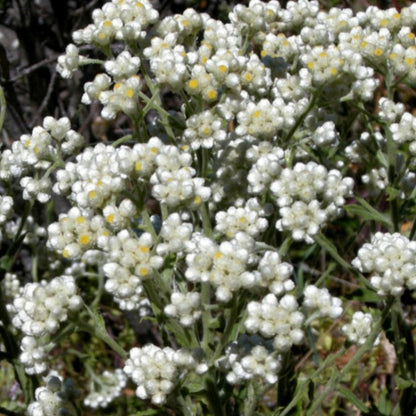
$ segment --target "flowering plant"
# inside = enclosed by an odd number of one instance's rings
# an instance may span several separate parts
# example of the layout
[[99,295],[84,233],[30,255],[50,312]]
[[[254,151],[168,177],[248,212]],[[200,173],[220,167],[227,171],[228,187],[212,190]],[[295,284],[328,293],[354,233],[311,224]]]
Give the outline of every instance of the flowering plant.
[[382,10],[374,6],[356,14],[346,7],[320,11],[318,1],[255,1],[232,8],[228,24],[192,9],[162,19],[148,0],[113,0],[94,10],[91,24],[73,33],[73,41],[58,59],[57,70],[64,79],[74,77],[88,66],[96,69],[92,78],[83,84],[82,106],[100,106],[100,120],[114,126],[94,144],[76,130],[76,117],[44,117],[43,123],[2,151],[0,162],[0,219],[2,242],[0,301],[1,357],[19,387],[14,404],[3,404],[6,414],[51,415],[108,414],[247,415],[332,414],[341,407],[347,414],[407,415],[416,410],[416,374],[414,293],[416,288],[415,193],[416,118],[406,94],[416,84],[416,5]]

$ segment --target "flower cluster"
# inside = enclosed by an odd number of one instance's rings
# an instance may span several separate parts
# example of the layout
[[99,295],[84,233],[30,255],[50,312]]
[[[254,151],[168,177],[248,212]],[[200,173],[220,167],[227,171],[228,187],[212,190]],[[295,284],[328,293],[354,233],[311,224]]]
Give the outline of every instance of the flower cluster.
[[189,292],[185,294],[178,292],[173,292],[171,296],[171,303],[167,305],[164,309],[164,313],[168,316],[178,318],[181,325],[185,327],[190,327],[200,318],[202,313],[201,309],[200,300],[200,294],[195,292]]
[[160,348],[152,344],[148,344],[141,348],[136,347],[130,350],[129,357],[123,369],[126,374],[137,384],[136,395],[142,399],[151,399],[152,403],[161,405],[166,401],[168,393],[171,393],[179,381],[187,371],[194,370],[200,373],[205,372],[205,366],[197,362],[191,353],[183,350],[176,351],[169,347]]
[[50,224],[48,228],[48,239],[47,244],[49,248],[58,252],[65,258],[73,260],[78,259],[85,253],[95,248],[97,244],[97,240],[101,237],[103,238],[109,235],[109,231],[106,227],[106,220],[101,216],[97,215],[93,216],[91,211],[82,210],[77,207],[73,207],[65,214],[61,214],[58,222]]
[[19,361],[22,363],[25,368],[25,372],[30,375],[35,374],[42,374],[46,372],[49,368],[46,362],[48,355],[49,350],[53,347],[52,343],[48,346],[44,344],[44,342],[38,340],[36,337],[26,336],[22,338],[20,347],[22,351],[19,357]]
[[53,166],[54,161],[59,161],[61,157],[69,157],[84,144],[84,138],[78,133],[71,129],[70,120],[66,117],[57,120],[49,116],[43,120],[43,126],[38,126],[33,129],[31,134],[25,134],[20,137],[20,140],[13,142],[11,149],[7,149],[2,153],[0,163],[0,178],[4,180],[20,179],[20,185],[23,189],[23,198],[27,200],[37,200],[42,203],[48,202],[51,197],[52,182],[49,176],[50,172],[48,169]]
[[69,313],[78,310],[81,306],[82,300],[77,293],[77,288],[74,278],[70,276],[63,275],[55,278],[48,282],[44,280],[39,283],[29,283],[24,286],[20,294],[14,298],[13,307],[14,310],[13,323],[15,327],[21,329],[23,333],[29,336],[38,337],[48,334],[52,334],[58,330],[60,323],[66,320]]
[[150,178],[150,182],[152,186],[152,194],[156,199],[162,203],[166,203],[169,207],[175,207],[185,203],[190,209],[199,207],[201,203],[207,201],[211,194],[210,188],[204,185],[204,179],[200,177],[195,177],[196,173],[195,169],[191,167],[192,162],[192,158],[190,154],[186,152],[180,152],[176,146],[164,146],[155,158],[156,170]]
[[72,380],[68,379],[63,384],[59,377],[55,376],[50,376],[45,387],[38,387],[35,394],[36,400],[30,404],[27,410],[28,416],[54,416],[62,414],[70,416],[74,416],[78,413],[72,403],[72,400],[77,397],[79,393],[74,386]]
[[[47,374],[51,352],[67,335],[64,329],[57,334],[62,323],[73,318],[73,325],[112,348],[125,364],[114,363],[117,370],[107,367],[111,355],[106,355],[98,377],[87,362],[91,383],[82,403],[95,409],[104,408],[122,394],[129,377],[136,385],[136,396],[157,406],[170,405],[169,394],[203,393],[197,377],[208,370],[221,388],[220,396],[229,399],[230,413],[241,414],[258,399],[254,383],[274,384],[296,346],[317,336],[315,330],[332,319],[338,327],[348,286],[344,285],[337,298],[323,285],[333,269],[347,268],[341,249],[355,247],[356,240],[342,241],[341,228],[368,231],[367,221],[380,221],[388,232],[378,232],[359,249],[352,267],[371,276],[371,284],[380,296],[392,299],[416,288],[416,247],[413,222],[416,176],[416,118],[408,103],[397,102],[403,95],[398,86],[416,82],[416,4],[398,11],[369,7],[363,12],[334,8],[325,13],[315,0],[288,1],[284,7],[277,1],[252,0],[231,10],[228,24],[191,9],[161,19],[149,0],[111,0],[93,12],[91,25],[73,32],[73,41],[58,60],[57,71],[67,79],[87,64],[100,65],[84,84],[81,103],[98,109],[110,132],[103,143],[88,143],[72,128],[70,119],[48,117],[1,153],[0,168],[0,232],[8,247],[1,264],[6,272],[1,287],[14,326],[21,332],[19,361],[30,376]],[[29,406],[28,415],[73,414],[57,377],[36,391],[36,401]],[[363,346],[373,333],[371,313],[357,312],[342,328],[347,340]],[[178,414],[193,412],[193,401],[179,397],[175,405],[188,407],[167,412]],[[131,328],[141,347],[118,345],[119,340],[132,343]],[[215,407],[209,390],[201,408]],[[240,408],[236,404],[247,391],[250,403]],[[392,218],[380,212],[388,205]],[[95,362],[100,353],[89,351]],[[152,327],[141,339],[146,324]],[[314,331],[304,332],[313,321]],[[16,265],[25,269],[14,275]],[[346,223],[338,220],[347,212]],[[410,223],[410,237],[404,235]]]
[[289,230],[295,240],[303,240],[308,243],[313,243],[313,238],[328,220],[339,215],[346,197],[351,196],[354,182],[351,178],[343,178],[340,172],[335,169],[328,171],[325,167],[314,162],[310,162],[306,164],[299,162],[292,169],[288,168],[283,169],[278,179],[271,183],[270,190],[276,198],[276,202],[280,209],[281,219],[277,221],[276,228],[282,231]]
[[225,356],[219,359],[216,364],[220,369],[229,370],[226,377],[227,381],[231,384],[241,384],[243,381],[258,378],[263,380],[267,383],[272,384],[276,382],[278,378],[278,374],[281,368],[281,356],[276,356],[271,352],[272,346],[256,335],[250,336],[243,335],[235,342],[228,346],[225,352]]
[[293,344],[299,344],[303,341],[304,334],[301,328],[304,321],[304,316],[298,309],[298,304],[295,298],[291,295],[285,295],[279,301],[274,294],[269,294],[263,298],[261,302],[252,301],[247,306],[248,316],[245,321],[244,324],[248,332],[253,333],[259,333],[266,338],[273,338],[273,346],[277,351],[282,352],[289,350]]
[[358,255],[352,262],[353,266],[362,272],[372,274],[371,279],[371,283],[376,289],[378,294],[384,296],[390,294],[397,296],[401,295],[406,288],[413,290],[416,288],[416,243],[410,240],[405,236],[398,233],[393,234],[377,232],[372,238],[371,243],[366,243],[358,250]]
[[250,288],[254,286],[256,282],[256,278],[254,273],[248,270],[249,254],[247,248],[240,240],[236,238],[229,241],[225,241],[218,245],[208,237],[204,237],[198,234],[194,234],[188,248],[189,253],[186,257],[187,269],[184,276],[191,282],[208,282],[215,287],[217,299],[222,302],[228,302],[232,297],[233,293],[243,288]]
[[[355,343],[359,345],[363,345],[367,340],[371,332],[373,319],[371,314],[358,311],[353,314],[351,322],[352,323],[346,324],[342,327],[342,330],[347,337],[350,342]],[[378,339],[376,339],[375,344],[378,344]]]
[[163,260],[160,256],[153,255],[152,251],[153,241],[152,237],[150,233],[144,233],[139,237],[130,234],[127,230],[122,230],[117,235],[102,239],[105,240],[102,246],[107,253],[107,258],[103,266],[103,270],[107,278],[105,285],[105,289],[114,296],[114,300],[119,303],[120,309],[131,310],[138,308],[143,298],[143,288],[142,283],[144,280],[152,278],[154,272],[161,267]]
[[105,370],[98,379],[93,381],[99,386],[90,391],[83,401],[86,406],[96,409],[99,408],[105,408],[116,398],[121,395],[123,389],[127,383],[127,377],[121,369],[117,369],[113,372]]
[[338,318],[343,312],[342,303],[341,299],[331,296],[327,288],[320,289],[313,285],[308,285],[304,290],[304,295],[303,306],[309,309],[316,310],[320,317],[328,317],[332,319]]

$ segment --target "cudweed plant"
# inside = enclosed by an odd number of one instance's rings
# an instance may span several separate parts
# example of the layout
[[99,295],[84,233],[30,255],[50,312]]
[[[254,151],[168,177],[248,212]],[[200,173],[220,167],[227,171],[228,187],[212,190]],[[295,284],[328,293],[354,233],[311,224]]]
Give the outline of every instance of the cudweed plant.
[[[67,118],[45,117],[43,124],[2,150],[0,165],[0,218],[2,242],[0,301],[1,357],[9,392],[0,412],[33,416],[97,414],[122,415],[302,415],[337,414],[416,415],[415,299],[416,279],[416,172],[416,119],[408,96],[416,84],[416,6],[382,10],[374,6],[356,14],[350,9],[320,10],[317,1],[264,2],[257,0],[233,8],[227,24],[192,9],[161,19],[147,0],[114,0],[93,11],[91,24],[73,33],[73,42],[58,60],[57,71],[66,79],[91,64],[97,74],[83,85],[82,105],[100,104],[102,119],[121,125],[128,134],[89,144]],[[1,95],[1,122],[7,105]]]

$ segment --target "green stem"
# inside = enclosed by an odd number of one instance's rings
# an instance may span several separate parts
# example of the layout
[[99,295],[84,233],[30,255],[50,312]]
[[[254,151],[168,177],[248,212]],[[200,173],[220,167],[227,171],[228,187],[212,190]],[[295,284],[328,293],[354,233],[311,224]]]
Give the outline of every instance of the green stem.
[[209,346],[209,342],[211,339],[210,322],[211,324],[212,318],[211,313],[209,309],[204,306],[210,305],[211,295],[211,288],[209,282],[205,282],[201,284],[201,302],[203,309],[202,317],[203,331],[201,346],[208,357],[211,353]]
[[129,135],[124,136],[117,140],[112,143],[111,146],[116,147],[126,142],[128,142],[132,140],[133,139],[133,135],[129,134]]
[[304,112],[299,118],[286,136],[285,141],[286,145],[290,141],[292,137],[304,120],[309,113],[315,105],[317,98],[319,94],[319,90],[317,93],[313,95],[311,100],[308,106]]
[[181,413],[184,416],[193,416],[193,413],[191,409],[189,409],[189,407],[184,398],[182,395],[183,394],[178,394],[175,398],[180,407]]
[[3,324],[0,331],[7,354],[8,360],[13,366],[16,378],[23,392],[24,392],[25,402],[28,403],[32,401],[34,397],[34,390],[37,385],[36,377],[26,375],[23,365],[20,363],[18,358],[20,353],[19,347],[13,334],[13,326],[8,312],[6,308],[6,302],[5,302],[2,290],[2,286],[0,284],[0,320]]
[[[163,108],[158,88],[153,82],[148,74],[146,68],[142,63],[141,68],[141,72],[145,80],[146,84],[150,91],[152,95],[151,101],[155,96],[154,102],[159,115],[160,115],[163,124],[170,139],[174,143],[175,141],[175,135],[169,123],[168,117],[166,111],[158,111]],[[144,59],[138,50],[142,62],[143,64]]]
[[212,237],[212,229],[209,211],[208,207],[206,203],[202,203],[200,207],[200,212],[202,219],[203,226],[204,232],[205,235],[210,238]]
[[298,404],[300,400],[306,393],[308,388],[311,381],[317,377],[329,367],[333,365],[337,359],[345,353],[345,348],[343,347],[338,351],[334,354],[327,357],[320,367],[306,380],[301,384],[293,398],[289,404],[285,408],[282,412],[278,411],[273,414],[273,416],[284,416],[288,415],[293,408]]
[[217,389],[217,385],[214,381],[210,376],[205,376],[205,394],[208,401],[208,405],[213,416],[225,416],[223,407],[222,406],[222,402],[219,396],[218,390]]
[[102,296],[104,292],[104,275],[102,270],[101,269],[97,275],[96,275],[98,279],[98,285],[95,297],[92,303],[91,304],[92,309],[93,309],[97,308]]
[[214,353],[211,360],[212,363],[221,356],[225,347],[230,341],[230,336],[232,333],[235,324],[239,315],[240,310],[237,295],[234,295],[232,301],[232,305],[230,310],[229,310],[227,322],[224,330],[221,336],[220,342],[218,343]]
[[0,131],[2,130],[4,123],[6,111],[6,101],[3,88],[0,85]]
[[253,380],[250,380],[248,384],[247,390],[247,394],[246,398],[244,402],[244,415],[247,416],[254,416],[258,401],[258,398],[255,389],[254,385]]
[[148,213],[146,206],[142,211],[141,214],[144,224],[144,228],[146,232],[149,232],[152,236],[154,242],[157,241],[158,237],[152,223],[151,222],[150,217]]
[[89,315],[93,320],[93,325],[90,324],[81,319],[77,322],[79,329],[92,335],[99,339],[105,343],[123,359],[126,360],[128,357],[128,353],[112,338],[111,338],[106,329],[104,321],[100,314],[97,311],[90,309],[87,305],[83,304]]
[[366,341],[358,350],[349,362],[343,367],[341,371],[334,373],[333,380],[327,383],[326,386],[319,396],[315,399],[313,404],[306,415],[313,416],[318,414],[318,409],[321,405],[324,399],[332,392],[336,389],[336,385],[341,381],[344,375],[348,374],[351,369],[360,361],[363,356],[373,348],[374,343],[382,328],[382,325],[390,311],[394,301],[395,297],[388,297],[386,304],[381,316],[373,327],[369,336]]
[[293,242],[293,239],[290,237],[292,236],[287,236],[281,245],[278,251],[279,255],[282,257],[284,257],[287,253],[288,252],[290,247]]
[[[203,308],[202,320],[203,326],[203,336],[202,340],[201,345],[207,357],[211,352],[209,348],[209,342],[211,338],[211,332],[209,328],[212,318],[211,311],[207,306],[211,304],[211,287],[209,282],[203,282],[201,285],[201,301]],[[201,214],[204,232],[207,237],[212,237],[212,230],[209,213],[207,205],[204,202],[200,207],[200,214]]]

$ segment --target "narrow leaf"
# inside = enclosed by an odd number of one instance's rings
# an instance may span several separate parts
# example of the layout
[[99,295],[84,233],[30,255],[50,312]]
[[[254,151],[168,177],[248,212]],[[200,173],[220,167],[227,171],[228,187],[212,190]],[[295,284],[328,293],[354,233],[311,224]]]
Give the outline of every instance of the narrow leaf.
[[330,254],[332,258],[338,262],[339,264],[347,269],[351,269],[352,267],[349,263],[344,260],[339,254],[336,247],[334,246],[332,242],[327,239],[323,234],[318,234],[314,236],[315,241],[319,244],[320,247],[324,249]]
[[356,215],[364,220],[370,221],[374,221],[382,223],[389,227],[393,226],[392,225],[391,220],[388,214],[384,214],[379,212],[366,201],[359,197],[355,197],[360,204],[361,205],[355,204],[349,204],[344,206],[344,210],[351,214]]
[[349,390],[343,386],[339,385],[337,389],[344,397],[358,409],[365,414],[368,413],[368,407]]

